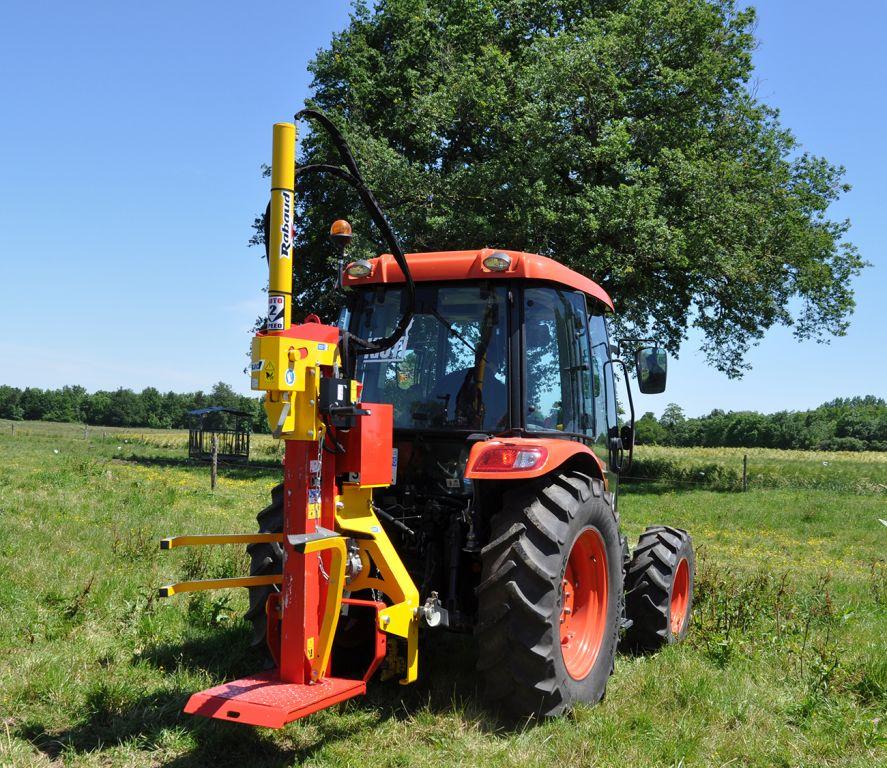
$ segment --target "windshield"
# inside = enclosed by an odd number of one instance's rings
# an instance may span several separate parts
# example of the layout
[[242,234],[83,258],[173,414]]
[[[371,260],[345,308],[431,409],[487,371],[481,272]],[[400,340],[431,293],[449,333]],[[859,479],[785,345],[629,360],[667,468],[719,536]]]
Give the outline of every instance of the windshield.
[[[416,310],[404,336],[391,350],[358,357],[356,377],[363,385],[362,399],[367,402],[393,403],[395,428],[440,429],[455,428],[498,432],[507,428],[508,420],[506,295],[504,286],[483,284],[464,285],[416,286]],[[403,288],[361,290],[352,306],[351,331],[363,338],[379,338],[390,334],[402,312]]]

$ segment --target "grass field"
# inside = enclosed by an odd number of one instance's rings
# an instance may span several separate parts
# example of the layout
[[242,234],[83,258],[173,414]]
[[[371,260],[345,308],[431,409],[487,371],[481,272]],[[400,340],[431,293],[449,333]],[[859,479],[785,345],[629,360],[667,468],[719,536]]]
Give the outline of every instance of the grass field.
[[[156,541],[163,535],[190,532],[252,532],[255,514],[279,476],[277,445],[258,436],[253,451],[262,466],[221,471],[218,489],[210,493],[207,469],[184,462],[184,433],[132,431],[28,423],[0,422],[0,766],[423,766],[456,765],[515,766],[874,766],[887,764],[887,526],[887,457],[883,454],[814,454],[775,451],[639,449],[635,475],[656,479],[628,486],[621,500],[622,523],[633,541],[646,524],[665,521],[691,530],[699,556],[696,616],[687,644],[647,657],[619,656],[605,702],[556,721],[507,731],[479,706],[470,639],[450,635],[423,639],[420,682],[409,689],[379,683],[367,696],[273,733],[179,714],[190,692],[257,669],[241,619],[246,594],[211,593],[158,600],[155,587],[172,580],[245,573],[246,557],[234,547],[160,552]],[[733,487],[745,452],[749,457],[749,493],[720,489]]]

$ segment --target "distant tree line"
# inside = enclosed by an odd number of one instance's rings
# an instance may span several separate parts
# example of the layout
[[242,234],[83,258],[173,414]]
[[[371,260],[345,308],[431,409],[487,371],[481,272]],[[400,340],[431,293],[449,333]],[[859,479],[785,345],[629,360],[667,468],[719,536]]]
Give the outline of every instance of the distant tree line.
[[139,392],[122,388],[112,391],[98,391],[91,393],[81,386],[66,386],[52,391],[29,387],[24,389],[4,385],[0,387],[0,418],[15,420],[39,420],[80,423],[99,426],[165,428],[187,428],[188,422],[187,411],[208,406],[232,407],[251,414],[252,429],[256,432],[268,432],[267,423],[260,399],[236,394],[228,384],[219,382],[208,392],[199,391],[190,393],[161,392],[150,386]]
[[887,402],[882,398],[868,396],[836,399],[808,411],[782,411],[768,415],[752,411],[726,412],[717,409],[703,417],[687,418],[677,404],[669,404],[658,420],[652,412],[645,413],[636,424],[637,443],[677,446],[740,447],[759,447],[785,449],[860,450],[887,450]]
[[[809,411],[782,411],[768,415],[751,411],[727,412],[717,409],[702,417],[688,419],[677,404],[668,405],[658,420],[652,412],[645,413],[636,424],[637,443],[643,445],[730,447],[760,447],[790,449],[858,450],[887,450],[887,402],[882,398],[868,396],[836,399]],[[39,420],[81,423],[98,426],[166,428],[187,428],[189,410],[209,406],[232,407],[250,414],[253,432],[268,432],[267,421],[259,398],[236,394],[230,386],[219,381],[209,392],[163,393],[151,387],[135,392],[129,389],[89,392],[81,386],[67,386],[54,390],[0,386],[0,418],[14,420]]]

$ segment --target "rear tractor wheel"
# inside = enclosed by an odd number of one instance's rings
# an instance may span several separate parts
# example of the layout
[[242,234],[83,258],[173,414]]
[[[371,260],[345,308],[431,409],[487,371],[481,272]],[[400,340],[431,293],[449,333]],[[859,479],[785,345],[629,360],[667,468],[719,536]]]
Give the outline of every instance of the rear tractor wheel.
[[626,573],[626,614],[632,623],[626,633],[625,642],[628,648],[641,652],[650,652],[682,640],[687,634],[691,620],[695,577],[695,556],[691,538],[685,530],[663,526],[654,526],[646,529],[639,539]]
[[[266,612],[266,602],[271,593],[280,591],[276,585],[249,588],[249,607],[244,618],[252,624],[251,646],[265,648],[267,627]],[[283,567],[283,549],[279,543],[248,544],[246,549],[250,559],[250,576],[270,575],[282,573]],[[283,533],[283,483],[274,487],[271,492],[271,503],[258,513],[259,533]]]
[[506,491],[501,511],[491,518],[491,542],[483,549],[481,582],[477,589],[479,603],[477,628],[478,666],[484,680],[486,697],[515,717],[558,715],[578,702],[597,703],[603,696],[612,670],[622,610],[623,584],[622,544],[611,498],[599,480],[574,471],[564,471]]

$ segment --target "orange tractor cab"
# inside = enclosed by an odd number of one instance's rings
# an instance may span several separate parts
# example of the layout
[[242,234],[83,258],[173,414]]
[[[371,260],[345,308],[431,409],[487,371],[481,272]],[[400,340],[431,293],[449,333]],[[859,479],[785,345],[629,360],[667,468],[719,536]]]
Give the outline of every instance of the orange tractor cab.
[[[363,180],[342,136],[321,113],[305,110],[331,137],[342,164],[295,167],[294,125],[276,124],[272,190],[266,229],[270,272],[268,320],[253,342],[252,387],[265,392],[265,406],[274,435],[286,441],[284,480],[258,518],[258,535],[172,537],[163,546],[246,543],[252,564],[249,578],[170,584],[162,594],[231,586],[249,587],[253,642],[268,648],[273,669],[193,695],[185,711],[229,720],[276,727],[365,691],[368,681],[396,677],[406,685],[418,677],[420,630],[474,633],[483,690],[491,701],[514,716],[550,716],[603,697],[619,643],[645,652],[682,639],[690,623],[695,565],[691,539],[684,530],[662,526],[647,528],[631,555],[617,513],[618,474],[630,464],[634,414],[629,388],[630,421],[619,425],[614,372],[618,365],[629,384],[629,366],[615,357],[605,321],[614,303],[595,282],[545,256],[498,249],[406,254]],[[344,309],[335,327],[310,317],[301,325],[290,324],[296,176],[315,172],[331,174],[355,187],[391,251],[375,259],[351,261],[343,270]],[[665,350],[640,341],[628,343],[641,392],[660,393],[666,384]],[[330,231],[343,263],[352,231],[340,220]]]

